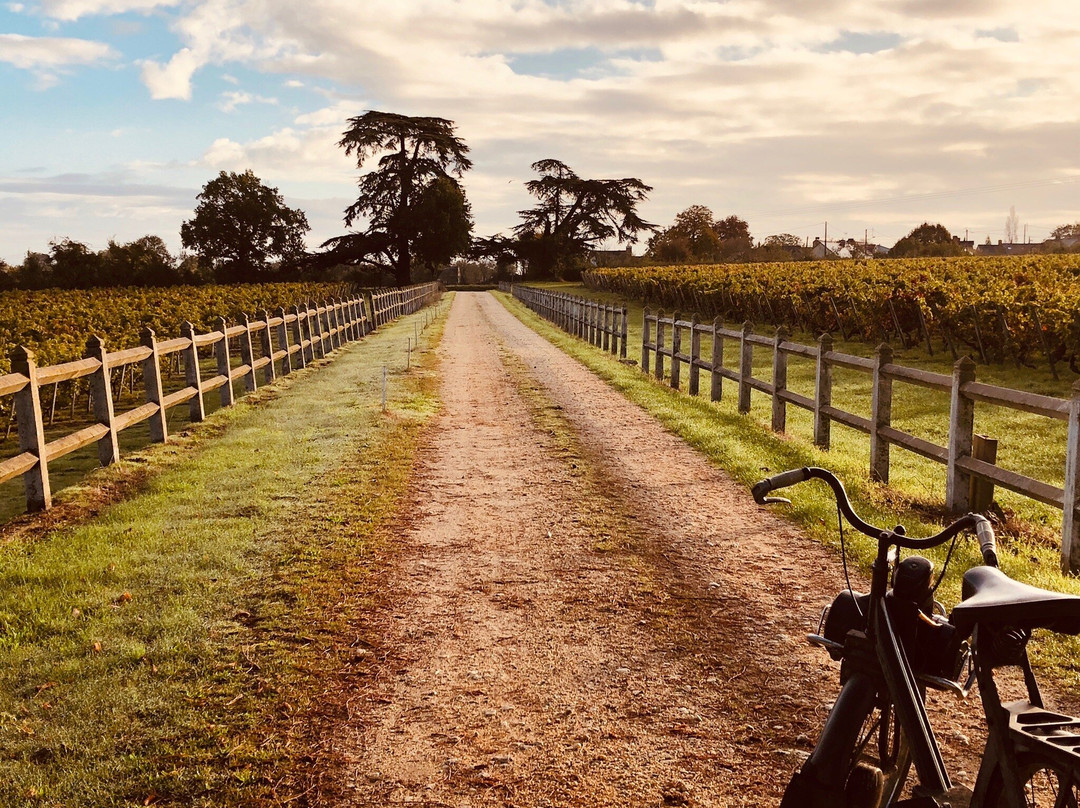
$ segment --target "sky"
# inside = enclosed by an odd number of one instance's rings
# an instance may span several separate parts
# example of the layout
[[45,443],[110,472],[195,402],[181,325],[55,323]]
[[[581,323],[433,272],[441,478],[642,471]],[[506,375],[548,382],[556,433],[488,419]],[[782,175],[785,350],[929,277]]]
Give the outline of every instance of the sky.
[[638,177],[654,188],[638,212],[661,227],[693,203],[746,219],[756,240],[784,232],[804,237],[854,238],[889,245],[926,220],[978,241],[1003,239],[1010,208],[1019,216],[1021,239],[1043,240],[1056,225],[1080,221],[1080,4],[1073,0],[739,0],[703,2],[632,0],[0,0],[0,258],[12,264],[66,236],[98,248],[155,233],[178,252],[180,224],[191,217],[198,192],[218,172],[252,170],[310,219],[309,249],[344,231],[343,211],[355,198],[358,167],[337,145],[348,119],[370,109],[449,118],[470,148],[474,166],[463,178],[480,236],[509,231],[532,201],[525,189],[533,161],[555,157],[590,178]]

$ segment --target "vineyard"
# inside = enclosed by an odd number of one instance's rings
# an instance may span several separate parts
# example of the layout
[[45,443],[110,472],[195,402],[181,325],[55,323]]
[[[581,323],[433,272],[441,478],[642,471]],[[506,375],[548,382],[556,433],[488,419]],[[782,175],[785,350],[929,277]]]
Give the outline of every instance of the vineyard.
[[191,322],[198,331],[212,331],[217,318],[222,316],[234,321],[243,313],[253,316],[264,310],[276,312],[278,308],[340,295],[346,291],[341,284],[279,283],[269,284],[186,286],[162,288],[139,287],[78,290],[15,291],[0,293],[0,373],[10,372],[9,356],[16,346],[24,346],[35,352],[39,365],[53,365],[83,357],[88,334],[100,336],[108,346],[139,345],[139,330],[145,325],[164,335],[177,335],[182,322]]
[[730,319],[785,324],[813,333],[833,332],[847,339],[898,340],[906,346],[924,344],[932,354],[935,343],[954,354],[969,353],[984,362],[1013,362],[1031,367],[1040,354],[1056,373],[1056,363],[1066,361],[1078,374],[1077,352],[1080,347],[1080,255],[1038,255],[1017,257],[973,257],[652,267],[597,268],[582,275],[587,286],[664,306]]

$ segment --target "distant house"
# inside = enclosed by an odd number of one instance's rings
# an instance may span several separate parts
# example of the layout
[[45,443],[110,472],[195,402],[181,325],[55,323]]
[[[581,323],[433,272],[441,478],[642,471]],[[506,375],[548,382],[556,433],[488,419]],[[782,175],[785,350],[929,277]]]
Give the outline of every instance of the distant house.
[[980,244],[976,249],[976,254],[986,256],[1019,255],[1025,255],[1039,253],[1044,251],[1044,243],[1005,243],[1000,240],[995,244]]
[[631,265],[635,262],[631,247],[627,246],[624,250],[593,250],[590,255],[589,262],[593,267],[614,267]]
[[819,239],[815,239],[812,249],[814,259],[831,258],[851,259],[866,258],[878,258],[887,257],[890,249],[882,245],[858,241],[854,239],[842,239],[836,243],[836,249],[829,248],[827,252],[825,246]]
[[815,238],[811,247],[811,254],[814,259],[831,259],[840,257],[837,252],[827,247],[827,245],[818,238]]

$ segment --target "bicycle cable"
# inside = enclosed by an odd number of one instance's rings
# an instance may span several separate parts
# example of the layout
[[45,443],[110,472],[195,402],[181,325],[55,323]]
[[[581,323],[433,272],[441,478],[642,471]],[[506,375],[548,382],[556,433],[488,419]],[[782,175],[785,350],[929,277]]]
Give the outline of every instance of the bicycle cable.
[[837,499],[838,523],[840,538],[842,563],[845,580],[848,592],[860,618],[866,617],[862,612],[854,593],[851,585],[846,558],[845,538],[843,524],[843,516],[839,501]]
[[934,585],[930,591],[930,595],[933,596],[945,577],[946,572],[959,537],[959,534],[954,535],[940,573],[938,578]]

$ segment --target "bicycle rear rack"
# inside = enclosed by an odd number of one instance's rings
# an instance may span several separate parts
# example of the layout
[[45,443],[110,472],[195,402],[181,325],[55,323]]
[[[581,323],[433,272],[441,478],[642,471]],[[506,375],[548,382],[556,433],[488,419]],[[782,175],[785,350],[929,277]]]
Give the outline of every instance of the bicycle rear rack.
[[1009,712],[1009,728],[1014,741],[1020,745],[1029,748],[1036,747],[1056,761],[1060,762],[1063,767],[1072,768],[1080,764],[1080,719],[1034,706],[1029,701],[1018,701],[1001,705]]

